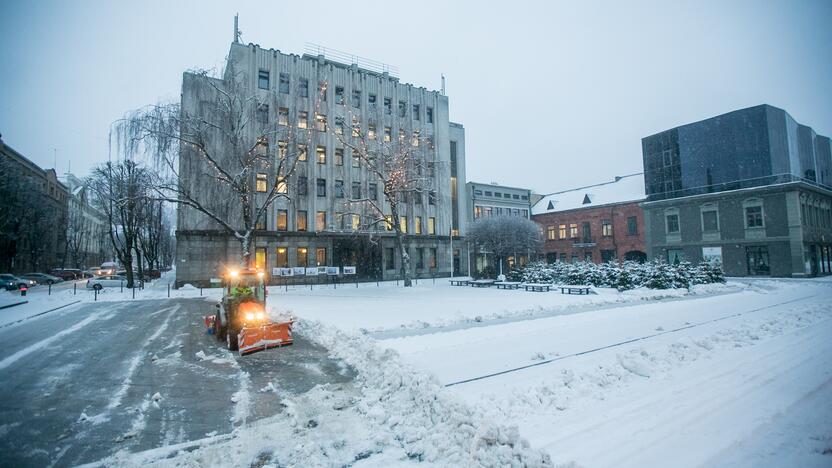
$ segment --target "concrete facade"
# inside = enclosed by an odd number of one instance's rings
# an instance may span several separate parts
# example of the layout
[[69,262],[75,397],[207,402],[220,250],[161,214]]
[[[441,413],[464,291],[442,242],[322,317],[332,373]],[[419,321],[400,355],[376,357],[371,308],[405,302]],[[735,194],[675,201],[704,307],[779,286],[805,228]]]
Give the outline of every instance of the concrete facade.
[[736,111],[655,134],[642,140],[647,200],[643,205],[647,227],[648,254],[652,258],[695,261],[707,260],[720,261],[727,275],[813,276],[830,274],[830,242],[832,238],[832,213],[831,208],[832,180],[829,138],[817,134],[809,127],[799,124],[785,111],[768,105],[762,105]]
[[107,232],[107,221],[106,216],[92,205],[90,190],[84,182],[71,173],[66,173],[62,181],[67,187],[69,192],[67,232],[66,236],[68,242],[66,267],[85,268],[98,266],[107,261],[113,261],[112,250]]
[[[439,92],[403,83],[386,72],[377,72],[330,60],[322,55],[294,55],[249,44],[232,43],[228,59],[242,78],[243,85],[265,103],[268,121],[279,125],[288,116],[293,131],[287,141],[279,140],[277,144],[305,144],[309,155],[292,176],[288,187],[289,197],[273,202],[254,237],[253,244],[257,266],[269,272],[275,267],[326,266],[355,266],[360,279],[393,279],[400,275],[399,257],[395,251],[393,233],[379,227],[356,230],[345,220],[343,202],[336,194],[339,186],[348,191],[355,186],[363,193],[370,193],[372,185],[377,183],[369,170],[350,164],[350,155],[331,132],[319,131],[316,120],[320,115],[329,126],[342,122],[358,121],[364,133],[382,138],[419,135],[432,143],[426,148],[436,165],[431,192],[419,200],[409,200],[403,212],[407,229],[413,275],[417,277],[446,276],[452,272],[467,273],[463,237],[466,200],[459,188],[465,185],[465,138],[463,126],[449,121],[448,97]],[[226,265],[239,263],[240,244],[207,217],[192,209],[180,206],[178,213],[177,246],[177,284],[202,284],[221,274]],[[196,77],[186,73],[183,79],[182,107],[196,113],[209,97],[197,84]],[[192,158],[180,157],[180,183],[194,190],[200,190],[202,168]],[[317,180],[325,181],[325,196],[316,196]],[[302,114],[309,118],[305,126],[293,124]],[[277,226],[279,217],[285,217],[285,225]],[[230,207],[228,216],[233,219],[236,215]],[[276,174],[268,173],[270,181]],[[308,184],[304,191],[298,187]]]
[[520,188],[504,186],[492,183],[467,182],[466,187],[466,193],[469,209],[466,216],[467,221],[471,222],[480,217],[506,215],[530,218],[531,204],[530,199],[532,190]]

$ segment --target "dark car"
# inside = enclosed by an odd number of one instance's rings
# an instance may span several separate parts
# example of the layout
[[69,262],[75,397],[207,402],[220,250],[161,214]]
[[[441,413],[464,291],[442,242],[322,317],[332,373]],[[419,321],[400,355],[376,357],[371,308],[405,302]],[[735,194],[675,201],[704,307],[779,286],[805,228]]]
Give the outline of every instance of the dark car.
[[55,269],[50,271],[50,275],[58,277],[66,281],[70,281],[78,279],[82,277],[81,271],[76,269]]
[[61,278],[54,276],[42,273],[27,273],[20,276],[22,278],[32,280],[39,284],[54,284],[63,281]]
[[13,275],[9,274],[0,274],[0,287],[1,287],[7,290],[16,290],[22,287],[31,287],[35,285],[35,281],[17,277]]

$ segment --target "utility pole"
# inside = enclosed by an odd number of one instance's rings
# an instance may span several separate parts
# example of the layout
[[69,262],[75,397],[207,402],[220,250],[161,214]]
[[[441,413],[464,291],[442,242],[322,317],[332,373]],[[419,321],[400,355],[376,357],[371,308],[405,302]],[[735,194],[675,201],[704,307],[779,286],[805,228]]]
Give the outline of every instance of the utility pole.
[[238,14],[235,14],[234,21],[234,38],[233,42],[238,44],[241,34],[241,33],[238,27]]

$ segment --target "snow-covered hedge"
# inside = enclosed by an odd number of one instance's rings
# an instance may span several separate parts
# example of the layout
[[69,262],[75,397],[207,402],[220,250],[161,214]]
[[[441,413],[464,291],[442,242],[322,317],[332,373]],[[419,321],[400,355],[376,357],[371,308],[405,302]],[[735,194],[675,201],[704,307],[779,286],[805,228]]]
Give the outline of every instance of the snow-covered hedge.
[[725,283],[724,275],[721,268],[706,262],[695,265],[685,262],[673,264],[657,261],[642,263],[628,261],[621,263],[612,262],[600,264],[586,262],[571,263],[559,262],[551,264],[540,262],[532,262],[521,269],[513,270],[507,274],[508,280],[541,283],[574,284],[616,288],[620,290],[627,290],[642,287],[658,289],[688,288],[694,284]]

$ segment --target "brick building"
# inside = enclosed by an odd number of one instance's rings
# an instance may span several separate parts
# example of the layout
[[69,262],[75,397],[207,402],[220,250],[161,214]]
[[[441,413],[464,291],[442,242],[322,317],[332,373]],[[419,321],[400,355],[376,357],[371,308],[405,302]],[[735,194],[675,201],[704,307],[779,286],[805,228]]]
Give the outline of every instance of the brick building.
[[547,263],[587,261],[598,263],[614,260],[632,260],[641,261],[646,260],[643,211],[639,205],[645,198],[643,173],[617,177],[613,181],[545,195],[532,206],[532,219],[541,226],[544,236],[543,252]]

